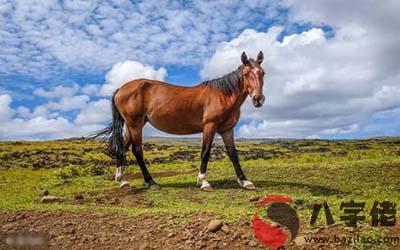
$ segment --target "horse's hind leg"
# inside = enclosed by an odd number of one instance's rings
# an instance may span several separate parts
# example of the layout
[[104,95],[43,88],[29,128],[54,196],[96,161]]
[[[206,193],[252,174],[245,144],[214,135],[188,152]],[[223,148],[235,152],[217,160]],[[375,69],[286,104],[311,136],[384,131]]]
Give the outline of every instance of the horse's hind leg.
[[142,132],[143,124],[140,126],[131,126],[129,127],[129,131],[131,135],[132,141],[132,148],[133,154],[134,154],[142,172],[146,186],[151,189],[157,189],[159,188],[158,184],[154,181],[147,168],[145,164],[143,156],[142,141]]
[[[125,169],[125,165],[117,165],[115,177],[115,181],[120,182],[120,187],[122,188],[126,186],[129,186],[129,184],[124,174]],[[124,133],[125,150],[128,150],[131,144],[132,144],[132,140],[128,129],[126,129]]]

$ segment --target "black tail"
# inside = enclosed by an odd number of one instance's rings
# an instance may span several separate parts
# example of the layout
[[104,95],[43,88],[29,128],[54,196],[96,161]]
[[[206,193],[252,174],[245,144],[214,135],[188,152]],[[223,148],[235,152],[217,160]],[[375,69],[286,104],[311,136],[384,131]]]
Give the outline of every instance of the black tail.
[[89,136],[89,140],[90,139],[100,138],[106,146],[106,153],[112,158],[116,159],[118,165],[121,166],[125,164],[126,158],[126,152],[123,131],[124,122],[123,118],[115,106],[115,101],[114,99],[116,92],[117,94],[118,88],[114,93],[112,97],[112,105],[111,103],[112,116],[113,118],[111,123],[105,128],[99,131],[94,134]]

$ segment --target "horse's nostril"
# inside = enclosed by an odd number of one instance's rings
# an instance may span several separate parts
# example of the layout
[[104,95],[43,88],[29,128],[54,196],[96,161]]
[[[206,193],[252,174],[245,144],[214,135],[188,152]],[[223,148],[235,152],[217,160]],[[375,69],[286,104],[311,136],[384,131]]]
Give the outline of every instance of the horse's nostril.
[[264,99],[263,95],[257,95],[253,97],[254,101],[262,101]]

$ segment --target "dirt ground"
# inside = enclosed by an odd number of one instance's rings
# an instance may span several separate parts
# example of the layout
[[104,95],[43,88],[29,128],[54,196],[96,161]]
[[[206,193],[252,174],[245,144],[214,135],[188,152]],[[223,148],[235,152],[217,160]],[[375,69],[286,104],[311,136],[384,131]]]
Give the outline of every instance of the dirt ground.
[[[207,231],[207,225],[210,219],[211,215],[199,213],[193,214],[186,222],[175,224],[169,224],[175,218],[171,216],[163,217],[152,217],[144,215],[134,218],[116,214],[106,215],[94,215],[87,212],[78,213],[66,212],[47,212],[28,211],[24,212],[0,212],[0,229],[4,232],[34,232],[41,233],[48,237],[50,249],[202,249],[216,249],[220,248],[231,249],[262,249],[253,235],[249,223],[245,221],[240,224],[226,225],[227,230],[212,233]],[[3,244],[2,249],[8,249]],[[256,245],[251,248],[249,244]]]
[[[56,211],[25,211],[21,212],[0,212],[0,228],[2,245],[0,249],[9,249],[5,243],[5,238],[15,232],[37,233],[48,239],[48,249],[173,249],[265,249],[254,236],[249,221],[244,218],[238,222],[232,223],[226,223],[222,229],[214,233],[207,230],[208,222],[213,219],[213,215],[199,212],[194,214],[189,218],[182,218],[178,221],[176,216],[156,217],[143,214],[134,218],[119,214],[97,215],[86,212],[79,213]],[[303,242],[298,245],[291,241],[285,249],[348,249],[344,246],[340,245],[307,244]],[[339,235],[345,233],[343,228],[339,226],[316,230],[317,235]],[[398,228],[394,230],[399,232]]]

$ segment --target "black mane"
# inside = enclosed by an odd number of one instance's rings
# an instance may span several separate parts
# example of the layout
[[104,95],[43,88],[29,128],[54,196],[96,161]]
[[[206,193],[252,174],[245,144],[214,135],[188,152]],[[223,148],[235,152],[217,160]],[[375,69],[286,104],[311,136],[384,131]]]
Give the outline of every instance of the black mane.
[[201,84],[207,86],[213,87],[221,90],[225,93],[230,94],[239,89],[240,73],[240,68],[238,68],[238,69],[230,73],[229,73],[222,77],[210,80],[203,81]]

